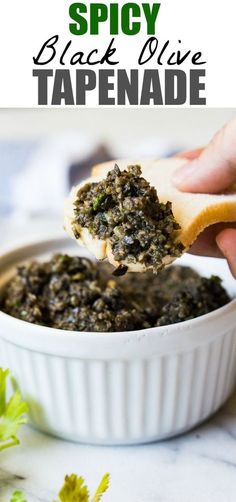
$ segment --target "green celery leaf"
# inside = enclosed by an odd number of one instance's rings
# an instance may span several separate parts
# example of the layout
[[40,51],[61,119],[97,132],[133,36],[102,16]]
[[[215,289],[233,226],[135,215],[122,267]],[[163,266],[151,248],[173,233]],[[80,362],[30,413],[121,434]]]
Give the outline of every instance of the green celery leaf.
[[0,369],[0,416],[5,412],[6,402],[6,381],[9,374],[9,370],[8,369],[4,370],[1,367]]
[[103,477],[97,489],[95,494],[92,499],[91,502],[100,502],[101,499],[103,495],[109,487],[110,477],[109,473],[106,473]]
[[64,483],[58,495],[60,502],[89,502],[89,492],[87,487],[84,482],[84,479],[72,473],[69,477],[68,474],[65,478]]
[[26,500],[24,495],[23,492],[16,490],[18,491],[15,491],[12,495],[10,502],[27,502],[27,500]]
[[4,370],[0,367],[0,451],[11,446],[19,444],[19,440],[17,434],[19,427],[27,422],[26,414],[28,410],[28,406],[22,399],[19,390],[16,390],[7,403],[6,394],[7,378],[9,375],[9,370]]

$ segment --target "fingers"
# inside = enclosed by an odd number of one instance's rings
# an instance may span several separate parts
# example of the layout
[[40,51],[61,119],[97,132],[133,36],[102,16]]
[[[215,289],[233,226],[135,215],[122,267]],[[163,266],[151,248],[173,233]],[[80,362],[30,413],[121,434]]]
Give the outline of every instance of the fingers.
[[184,151],[176,154],[175,156],[178,157],[183,158],[181,157],[188,159],[188,160],[192,160],[198,157],[202,152],[204,148],[202,147],[203,148],[199,148],[192,150]]
[[219,247],[217,243],[217,237],[223,230],[228,229],[230,224],[230,228],[236,230],[236,223],[217,223],[206,228],[199,236],[195,242],[194,242],[189,251],[192,254],[207,256],[212,257],[216,257],[223,258],[225,255]]
[[236,278],[236,229],[234,228],[229,228],[223,230],[217,235],[216,240],[218,246],[221,251],[228,261],[229,267],[234,277]]
[[228,262],[230,270],[236,279],[236,223],[231,223],[229,229],[229,224],[225,223],[219,223],[211,226],[207,228],[202,232],[194,243],[189,250],[189,253],[195,255],[213,257],[222,258],[226,258]]
[[224,256],[222,252],[217,245],[216,238],[219,232],[227,227],[223,224],[216,224],[218,225],[213,225],[207,228],[201,233],[197,239],[190,248],[189,253],[201,256],[215,257],[219,258],[223,258]]
[[[205,149],[198,149],[191,152],[185,152],[179,155],[191,161],[175,172],[173,181],[180,190],[184,191],[206,193],[215,193],[224,191],[236,182],[236,119],[234,119],[215,135],[213,139]],[[224,224],[219,224],[206,229],[199,237],[191,248],[189,252],[196,254],[208,256],[223,257],[227,259],[232,274],[236,279],[236,229],[234,224],[230,224],[230,228],[225,228]]]
[[216,193],[224,190],[236,182],[236,119],[234,119],[216,134],[213,139],[206,148],[201,151],[199,156],[192,155],[193,160],[176,171],[173,181],[179,189],[183,191],[207,193]]

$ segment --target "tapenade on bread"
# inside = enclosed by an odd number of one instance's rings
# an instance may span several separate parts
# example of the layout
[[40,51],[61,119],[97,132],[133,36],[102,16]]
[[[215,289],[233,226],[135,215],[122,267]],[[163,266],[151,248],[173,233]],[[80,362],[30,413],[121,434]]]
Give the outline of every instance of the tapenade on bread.
[[112,277],[112,267],[108,264],[100,262],[95,263],[86,258],[58,254],[53,256],[51,260],[45,263],[35,262],[19,266],[15,275],[9,282],[1,294],[0,307],[5,313],[22,320],[41,325],[73,331],[111,332],[136,330],[175,323],[203,315],[224,305],[231,300],[221,284],[219,277],[202,278],[193,270],[187,267],[173,266],[167,268],[156,275],[150,272],[128,274],[122,277]]
[[108,174],[105,179],[99,182],[87,183],[78,190],[74,206],[74,218],[72,228],[76,238],[80,238],[81,229],[86,228],[93,237],[107,241],[112,253],[115,262],[120,265],[116,273],[123,273],[132,265],[138,264],[155,272],[163,266],[168,256],[179,257],[184,249],[182,244],[176,241],[177,232],[180,228],[173,215],[170,201],[164,204],[159,201],[156,190],[141,175],[141,168],[137,165],[128,166],[127,170],[121,171],[116,163],[114,167]]
[[145,161],[140,163],[142,176],[136,162],[121,160],[117,161],[118,167],[114,168],[114,162],[105,163],[94,167],[92,172],[93,176],[73,189],[65,204],[65,227],[70,236],[89,249],[97,259],[107,258],[109,262],[118,268],[117,273],[124,273],[126,270],[136,272],[151,270],[155,271],[168,264],[188,249],[197,237],[207,226],[220,222],[231,222],[236,221],[236,186],[232,187],[222,194],[195,194],[180,192],[173,184],[172,177],[175,170],[186,162],[186,159],[174,158],[155,161]]

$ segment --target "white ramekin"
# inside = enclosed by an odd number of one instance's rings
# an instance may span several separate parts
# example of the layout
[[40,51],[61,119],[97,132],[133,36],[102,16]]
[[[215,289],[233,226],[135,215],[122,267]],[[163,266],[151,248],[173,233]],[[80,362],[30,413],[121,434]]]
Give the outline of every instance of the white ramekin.
[[[106,444],[126,444],[147,442],[175,435],[187,430],[204,420],[217,410],[232,392],[236,381],[236,299],[216,311],[196,319],[170,326],[130,332],[112,333],[92,333],[70,332],[35,325],[19,320],[0,312],[0,364],[11,369],[30,408],[30,419],[33,425],[39,429],[64,438],[82,442]],[[0,287],[10,278],[17,264],[29,259],[45,259],[54,252],[79,253],[75,243],[66,239],[55,239],[22,247],[6,253],[0,257]],[[181,260],[185,264],[190,264],[206,275],[216,273],[224,277],[226,287],[235,293],[235,282],[221,261],[189,257]]]

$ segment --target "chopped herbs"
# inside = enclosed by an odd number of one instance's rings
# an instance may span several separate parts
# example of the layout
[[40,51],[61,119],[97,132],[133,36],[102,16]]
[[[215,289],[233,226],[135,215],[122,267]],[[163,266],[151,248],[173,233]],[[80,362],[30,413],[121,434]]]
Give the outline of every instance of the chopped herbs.
[[[58,254],[53,256],[51,260],[45,263],[34,262],[18,267],[17,273],[6,286],[2,293],[1,306],[3,311],[17,318],[33,323],[61,329],[74,331],[111,332],[136,330],[175,323],[196,317],[221,307],[230,300],[218,277],[202,278],[194,271],[188,267],[172,266],[167,268],[155,275],[151,272],[141,273],[131,273],[124,276],[112,276],[112,268],[109,264],[101,262],[95,263],[84,257],[73,257]],[[124,272],[121,267],[119,274]]]
[[102,203],[106,200],[107,196],[106,192],[102,192],[101,194],[97,196],[93,203],[93,210],[96,211],[98,210]]
[[178,232],[180,228],[173,215],[171,201],[165,204],[160,202],[155,188],[151,186],[141,175],[141,169],[138,165],[128,166],[127,170],[121,171],[117,165],[108,173],[106,179],[99,182],[88,183],[79,189],[74,205],[74,213],[73,230],[75,237],[79,237],[82,228],[87,228],[93,237],[97,237],[102,240],[109,240],[114,258],[120,264],[138,263],[155,271],[163,267],[163,259],[167,256],[177,257],[181,255],[184,249],[183,244],[177,241]]

